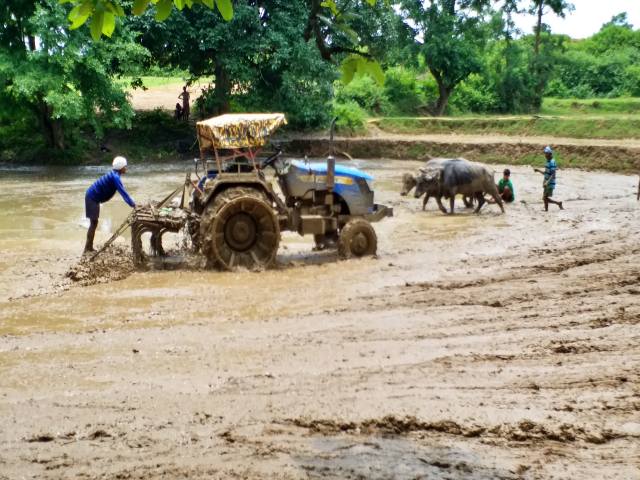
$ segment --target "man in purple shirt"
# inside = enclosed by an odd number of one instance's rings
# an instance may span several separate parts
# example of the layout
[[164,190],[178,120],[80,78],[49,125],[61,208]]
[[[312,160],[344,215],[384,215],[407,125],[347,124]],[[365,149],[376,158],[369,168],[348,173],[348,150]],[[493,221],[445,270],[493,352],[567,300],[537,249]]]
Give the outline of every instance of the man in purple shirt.
[[124,200],[130,207],[135,208],[135,203],[131,198],[125,189],[120,178],[127,170],[127,159],[121,156],[114,157],[112,165],[112,170],[98,179],[87,189],[85,197],[85,206],[86,216],[90,221],[90,225],[88,230],[84,253],[95,251],[93,247],[94,236],[97,228],[100,211],[100,204],[109,201],[115,194],[117,190],[120,193]]

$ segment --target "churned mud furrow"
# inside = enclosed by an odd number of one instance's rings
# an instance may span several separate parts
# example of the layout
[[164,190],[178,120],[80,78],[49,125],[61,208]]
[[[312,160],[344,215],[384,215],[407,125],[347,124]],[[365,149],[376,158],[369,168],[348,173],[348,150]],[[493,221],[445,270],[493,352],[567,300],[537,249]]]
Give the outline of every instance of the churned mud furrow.
[[[638,205],[633,194],[638,177],[561,170],[558,193],[572,199],[565,211],[541,212],[539,177],[522,167],[512,168],[518,199],[502,216],[493,205],[473,216],[460,205],[454,216],[441,215],[431,203],[423,213],[421,201],[397,195],[401,173],[418,169],[418,162],[358,162],[376,176],[376,201],[394,206],[396,216],[376,225],[379,258],[340,262],[334,252],[312,252],[311,240],[283,234],[277,269],[260,273],[204,271],[190,268],[131,272],[125,255],[128,239],[117,242],[112,253],[117,281],[100,273],[109,261],[71,271],[80,280],[71,285],[64,275],[77,260],[85,231],[78,226],[61,228],[81,215],[81,210],[57,194],[60,184],[43,185],[42,205],[59,204],[73,216],[34,237],[30,231],[18,231],[19,241],[0,236],[0,247],[13,255],[0,260],[0,478],[75,479],[209,479],[213,478],[320,479],[370,478],[527,479],[628,479],[640,476],[640,264]],[[148,173],[144,180],[133,173],[129,180],[133,194],[152,196],[149,184],[161,184],[166,173]],[[115,226],[127,213],[115,206],[103,214]],[[81,200],[84,183],[71,184]],[[0,195],[16,195],[11,182]],[[58,218],[61,209],[41,214]],[[12,223],[0,213],[0,226]],[[111,235],[108,229],[100,233],[102,242]]]

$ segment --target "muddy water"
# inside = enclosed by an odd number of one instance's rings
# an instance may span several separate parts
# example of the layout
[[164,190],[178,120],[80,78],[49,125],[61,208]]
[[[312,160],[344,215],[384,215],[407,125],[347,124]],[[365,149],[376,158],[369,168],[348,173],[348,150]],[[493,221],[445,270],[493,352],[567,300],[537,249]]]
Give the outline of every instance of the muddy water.
[[[598,206],[621,202],[631,208],[635,207],[631,199],[635,182],[633,177],[572,171],[563,172],[558,183],[558,194],[566,201],[567,211],[541,214],[540,176],[525,168],[512,168],[517,194],[517,202],[507,207],[508,213],[502,216],[496,206],[486,206],[480,216],[473,214],[458,201],[456,216],[440,215],[433,200],[428,204],[426,213],[421,212],[421,201],[410,197],[402,198],[397,193],[401,172],[416,170],[422,163],[409,161],[377,161],[355,160],[353,164],[373,174],[377,201],[395,207],[395,217],[376,224],[379,240],[379,258],[347,263],[338,262],[334,252],[312,252],[312,239],[287,232],[283,234],[276,270],[259,274],[188,271],[158,271],[136,274],[123,281],[90,289],[93,301],[83,308],[83,299],[71,316],[67,312],[78,296],[72,292],[63,296],[59,313],[48,297],[5,305],[0,331],[79,325],[92,322],[90,313],[107,306],[114,295],[129,312],[146,312],[151,304],[171,303],[171,299],[188,295],[209,299],[223,297],[225,301],[215,307],[224,318],[258,318],[266,313],[286,316],[301,312],[334,309],[354,295],[366,294],[387,286],[436,279],[459,268],[470,255],[498,255],[529,244],[534,245],[564,233],[575,234],[614,228],[617,222],[609,215],[591,214],[579,208],[586,203]],[[106,170],[96,167],[70,168],[34,168],[2,169],[0,184],[0,301],[69,289],[71,284],[63,275],[78,259],[86,234],[87,222],[84,216],[84,192],[89,184]],[[185,163],[133,166],[123,181],[137,202],[161,198],[181,183],[191,164]],[[113,200],[103,205],[96,246],[108,239],[130,211],[117,194]],[[39,309],[22,307],[49,304],[49,314],[43,319]],[[126,233],[117,243],[127,249],[129,238]],[[286,295],[293,284],[301,295]],[[167,235],[168,248],[178,238]],[[248,294],[253,301],[243,303]],[[192,312],[181,312],[188,319]]]
[[[355,161],[375,176],[376,200],[394,207],[396,215],[377,224],[379,258],[340,263],[331,252],[312,252],[311,240],[285,233],[276,269],[261,273],[179,270],[142,272],[108,284],[80,287],[68,284],[63,273],[77,260],[84,241],[83,190],[102,172],[96,169],[2,169],[0,180],[0,478],[279,478],[635,478],[640,464],[640,338],[638,210],[634,192],[638,177],[561,170],[556,194],[565,201],[566,211],[541,212],[540,175],[525,167],[511,167],[518,200],[502,216],[496,206],[487,206],[475,216],[459,205],[455,216],[443,216],[432,202],[421,212],[422,201],[397,195],[401,173],[417,169],[419,162]],[[182,182],[187,164],[134,167],[124,183],[137,201],[159,198]],[[107,239],[129,211],[117,197],[103,208],[98,244]]]

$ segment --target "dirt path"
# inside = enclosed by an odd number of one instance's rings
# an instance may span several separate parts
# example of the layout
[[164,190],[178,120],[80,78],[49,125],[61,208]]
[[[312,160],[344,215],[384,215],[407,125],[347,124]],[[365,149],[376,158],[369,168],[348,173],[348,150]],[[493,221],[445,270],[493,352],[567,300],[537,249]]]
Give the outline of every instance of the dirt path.
[[[260,274],[177,271],[139,272],[121,281],[0,303],[0,478],[275,478],[407,478],[493,479],[546,478],[636,478],[640,473],[640,262],[638,206],[632,195],[636,177],[574,171],[561,171],[558,192],[566,201],[567,211],[540,213],[539,178],[520,166],[512,169],[519,201],[501,216],[493,206],[477,217],[461,209],[455,217],[442,216],[431,203],[423,213],[418,200],[397,196],[399,174],[420,165],[415,162],[362,162],[375,175],[378,200],[395,206],[396,216],[377,225],[380,258],[338,263],[332,253],[310,253],[310,242],[286,235],[277,269]],[[16,286],[31,277],[14,277]]]
[[560,146],[618,147],[640,149],[640,140],[636,139],[582,139],[545,136],[528,136],[484,134],[396,134],[382,131],[374,126],[369,126],[368,135],[363,137],[350,137],[354,139],[368,139],[373,138],[393,141],[416,142],[433,142],[459,144],[493,144],[497,143],[510,144],[533,144],[543,146],[549,145]]
[[[183,84],[171,84],[167,85],[149,88],[146,90],[136,89],[131,92],[131,101],[132,105],[135,110],[153,110],[158,108],[173,112],[175,108],[176,103],[182,104],[182,100],[177,97],[182,91]],[[196,99],[201,95],[202,91],[206,84],[196,83],[188,88],[190,95],[190,101],[192,108]]]

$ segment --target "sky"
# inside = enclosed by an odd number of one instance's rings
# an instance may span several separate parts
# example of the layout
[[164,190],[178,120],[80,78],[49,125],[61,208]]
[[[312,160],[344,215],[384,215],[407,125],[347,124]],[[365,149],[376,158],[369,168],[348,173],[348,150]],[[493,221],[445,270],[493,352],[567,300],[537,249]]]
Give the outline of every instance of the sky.
[[[636,29],[640,28],[640,0],[570,0],[575,7],[574,11],[567,14],[564,19],[557,16],[551,12],[543,16],[543,21],[550,25],[553,33],[566,34],[573,38],[585,38],[600,30],[602,24],[608,22],[615,15],[622,12],[628,12],[628,21]],[[535,22],[535,15],[522,15],[516,18],[516,24],[523,33],[531,33]]]

